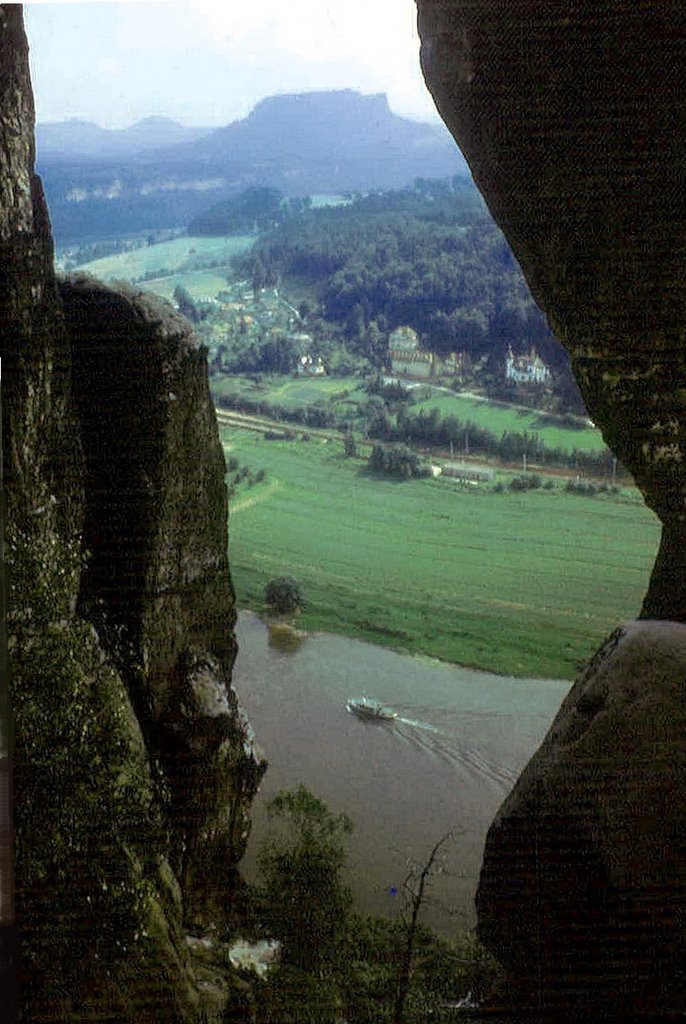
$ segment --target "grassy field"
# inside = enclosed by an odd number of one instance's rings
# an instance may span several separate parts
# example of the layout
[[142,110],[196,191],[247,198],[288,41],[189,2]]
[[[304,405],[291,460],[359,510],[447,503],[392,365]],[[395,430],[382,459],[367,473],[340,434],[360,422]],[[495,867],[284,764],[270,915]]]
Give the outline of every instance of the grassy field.
[[200,260],[220,260],[224,263],[228,263],[231,257],[247,249],[255,241],[254,236],[205,237],[180,236],[169,241],[106,257],[88,263],[79,268],[104,280],[111,279],[129,280],[153,271],[192,269],[192,264]]
[[299,622],[305,628],[345,633],[401,649],[508,674],[570,678],[612,627],[638,612],[658,543],[658,523],[632,490],[622,498],[594,498],[556,492],[496,493],[443,480],[394,481],[369,477],[362,460],[344,459],[339,442],[267,441],[259,434],[223,428],[226,452],[254,470],[266,469],[266,481],[239,489],[231,502],[230,559],[240,607],[261,608],[264,585],[273,576],[291,574],[300,581],[308,604]]
[[217,293],[227,287],[226,274],[219,269],[211,269],[192,272],[181,272],[170,276],[148,280],[140,284],[140,287],[171,300],[175,289],[177,285],[182,285],[196,301],[215,297]]
[[462,395],[436,394],[414,406],[413,410],[436,408],[444,415],[453,415],[464,421],[472,421],[475,425],[488,429],[499,437],[504,431],[523,433],[539,433],[547,447],[558,447],[570,452],[575,449],[583,451],[599,451],[606,447],[600,432],[592,428],[578,429],[548,424],[541,420],[541,414],[533,410],[520,410],[497,402],[480,400]]
[[[260,384],[246,377],[232,376],[225,377],[213,376],[211,382],[213,393],[218,396],[226,393],[237,394],[256,400],[263,399],[271,403],[277,403],[288,408],[294,408],[326,401],[332,401],[336,403],[348,401],[363,401],[369,397],[362,387],[360,379],[349,377],[298,378],[287,376],[262,377]],[[345,392],[349,393],[343,398]]]
[[[593,428],[577,429],[553,425],[541,420],[541,414],[533,410],[524,411],[499,403],[465,396],[434,391],[433,396],[408,407],[411,412],[437,407],[444,416],[453,415],[464,422],[470,421],[500,437],[503,431],[537,433],[548,448],[560,448],[566,451],[601,451],[606,447],[599,432]],[[368,397],[357,378],[337,378],[301,379],[279,376],[263,377],[259,385],[249,378],[233,377],[212,377],[212,392],[218,396],[224,393],[240,394],[253,399],[260,399],[292,408],[321,401],[335,401],[339,412],[345,412],[345,402],[365,401]]]

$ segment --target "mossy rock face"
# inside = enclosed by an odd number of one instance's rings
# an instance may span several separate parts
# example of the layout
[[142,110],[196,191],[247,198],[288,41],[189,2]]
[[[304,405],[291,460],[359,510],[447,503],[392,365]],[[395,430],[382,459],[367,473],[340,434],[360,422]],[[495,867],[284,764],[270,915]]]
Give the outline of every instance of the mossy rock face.
[[163,860],[167,842],[159,806],[159,786],[151,775],[147,751],[122,678],[107,664],[93,627],[77,619],[52,620],[50,613],[73,577],[74,566],[59,560],[57,546],[50,546],[50,563],[33,538],[27,550],[10,532],[9,563],[15,588],[9,619],[13,675],[12,694],[16,734],[15,759],[15,800],[17,903],[23,954],[23,1007],[26,1020],[79,1021],[98,1014],[98,1019],[117,1021],[195,1021],[197,988],[184,943],[180,891]]
[[149,748],[161,766],[169,796],[167,821],[173,836],[171,855],[193,923],[212,921],[231,900],[224,881],[243,853],[247,836],[246,813],[264,768],[229,681],[236,648],[234,636],[235,608],[227,557],[227,502],[224,460],[208,386],[206,356],[187,322],[164,301],[127,286],[108,287],[82,274],[62,282],[60,290],[73,351],[74,395],[79,416],[86,469],[84,540],[89,553],[81,585],[82,612],[101,628],[125,680]]
[[576,685],[539,752],[529,764],[489,832],[478,902],[479,932],[509,970],[523,1011],[550,1011],[551,1019],[675,1019],[684,1012],[683,924],[685,808],[675,776],[683,769],[683,640],[673,622],[686,623],[686,215],[681,199],[686,178],[686,7],[639,0],[581,0],[571,5],[501,0],[418,0],[422,69],[442,115],[466,156],[477,184],[517,256],[533,292],[567,351],[590,414],[663,523],[662,542],[642,611],[643,618],[673,620],[634,626],[611,638]]
[[[64,287],[64,303],[54,281],[52,239],[40,182],[34,173],[33,107],[20,5],[0,5],[0,354],[3,374],[3,467],[7,499],[8,637],[15,744],[14,756],[16,904],[21,943],[21,1002],[23,1023],[200,1024],[203,991],[186,942],[188,920],[221,930],[231,916],[237,864],[245,844],[249,804],[264,767],[229,682],[235,650],[233,596],[227,561],[227,512],[223,459],[208,389],[205,356],[185,321],[164,304],[131,290],[108,289],[83,280]],[[226,1007],[245,1001],[226,966]]]

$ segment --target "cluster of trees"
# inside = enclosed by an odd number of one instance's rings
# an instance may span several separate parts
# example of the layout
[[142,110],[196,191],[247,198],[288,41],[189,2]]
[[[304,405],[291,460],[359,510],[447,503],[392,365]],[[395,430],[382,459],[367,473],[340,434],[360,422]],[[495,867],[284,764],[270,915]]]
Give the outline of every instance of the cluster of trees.
[[238,374],[273,373],[288,374],[292,372],[301,353],[300,343],[285,333],[273,334],[271,332],[260,335],[236,335],[230,342],[223,342],[213,346],[211,370],[215,372]]
[[[462,451],[486,456],[508,464],[526,462],[576,470],[597,475],[614,476],[619,479],[627,475],[609,450],[591,451],[546,446],[538,433],[506,431],[498,435],[469,421],[463,421],[452,415],[443,416],[437,408],[415,412],[405,407],[406,398],[391,404],[374,394],[366,404],[358,403],[356,418],[365,420],[365,432],[368,437],[395,444],[413,443],[421,447],[449,448],[450,444]],[[294,407],[286,407],[266,400],[226,394],[217,399],[218,404],[245,412],[270,416],[283,421],[303,424],[312,427],[339,429],[349,431],[352,427],[350,410],[342,414],[326,404]]]
[[415,477],[424,477],[430,475],[430,469],[413,450],[403,445],[384,446],[375,443],[369,456],[368,463],[369,467],[376,472],[401,479],[409,479]]
[[334,429],[347,427],[347,421],[343,421],[339,415],[332,409],[324,405],[315,404],[306,406],[289,407],[263,400],[255,400],[245,396],[224,394],[217,397],[216,401],[219,406],[249,413],[269,416],[282,421],[296,423],[311,427],[326,429],[330,428]]
[[256,987],[258,1024],[325,1024],[343,1019],[353,1024],[402,1024],[429,1019],[439,1022],[444,1018],[446,1002],[470,991],[478,997],[492,984],[495,965],[470,935],[454,941],[438,938],[418,920],[430,893],[430,883],[444,839],[440,840],[423,865],[411,866],[398,894],[405,904],[400,921],[389,921],[355,912],[350,891],[341,879],[345,861],[344,843],[353,826],[346,814],[334,814],[303,785],[277,794],[267,808],[276,828],[263,845],[258,861],[263,882],[254,890],[254,911],[258,933],[280,940],[279,964]]
[[262,468],[256,471],[245,465],[241,465],[236,457],[232,457],[227,460],[227,470],[226,479],[228,496],[232,497],[235,493],[238,487],[242,484],[251,488],[254,484],[263,482],[266,478],[266,471]]
[[409,324],[419,332],[424,346],[440,354],[460,350],[476,360],[486,356],[494,366],[503,364],[508,345],[520,352],[535,347],[546,363],[562,377],[571,379],[566,353],[553,336],[532,297],[504,237],[463,184],[458,190],[450,182],[418,183],[414,188],[359,198],[348,206],[305,211],[259,239],[251,252],[235,258],[235,269],[245,276],[259,275],[265,284],[276,284],[285,274],[303,277],[317,287],[325,318],[342,328],[347,343],[378,366],[387,358],[387,334],[398,324]]
[[267,187],[254,187],[245,190],[230,198],[217,203],[198,214],[190,222],[187,229],[189,235],[223,236],[242,233],[249,233],[268,230],[299,216],[311,207],[311,197],[294,197],[286,199],[278,189]]

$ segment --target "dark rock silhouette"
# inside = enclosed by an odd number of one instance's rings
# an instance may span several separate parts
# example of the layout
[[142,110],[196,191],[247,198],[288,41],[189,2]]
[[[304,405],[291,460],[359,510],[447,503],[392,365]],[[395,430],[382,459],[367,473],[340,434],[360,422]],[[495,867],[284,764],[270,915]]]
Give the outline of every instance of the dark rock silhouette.
[[[223,457],[208,388],[205,356],[186,321],[164,304],[131,290],[108,289],[82,277],[56,285],[50,229],[39,178],[33,173],[33,108],[20,5],[1,5],[0,16],[0,345],[3,393],[3,459],[9,588],[8,643],[15,734],[14,755],[16,910],[20,939],[22,1020],[26,1022],[95,1020],[120,1024],[186,1024],[219,1019],[232,1003],[246,1004],[242,985],[225,965],[218,941],[229,936],[240,880],[236,869],[247,838],[249,805],[265,766],[231,686],[235,611],[226,553],[227,511]],[[11,919],[0,921],[0,967],[17,962]],[[215,960],[199,964],[192,950],[210,945]]]
[[[534,295],[566,349],[590,413],[607,442],[632,473],[647,502],[663,522],[662,542],[641,614],[645,618],[686,622],[686,394],[683,383],[686,366],[686,226],[682,198],[686,172],[686,10],[677,6],[630,0],[560,4],[418,0],[422,67],[440,111],[465,154],[477,184],[521,263]],[[489,832],[479,896],[479,930],[506,966],[521,1005],[549,1010],[554,1017],[665,1018],[682,1012],[686,994],[683,966],[684,847],[686,808],[677,796],[676,766],[683,764],[683,657],[681,633],[658,624],[630,631],[611,658],[591,668],[576,686],[541,750],[526,771]]]

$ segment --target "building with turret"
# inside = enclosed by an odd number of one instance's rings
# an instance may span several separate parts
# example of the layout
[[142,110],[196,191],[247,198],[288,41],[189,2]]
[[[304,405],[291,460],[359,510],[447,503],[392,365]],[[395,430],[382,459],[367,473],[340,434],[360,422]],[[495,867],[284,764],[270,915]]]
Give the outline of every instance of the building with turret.
[[529,354],[514,356],[511,346],[509,346],[506,357],[505,372],[506,379],[518,383],[546,383],[551,377],[550,371],[533,348]]

